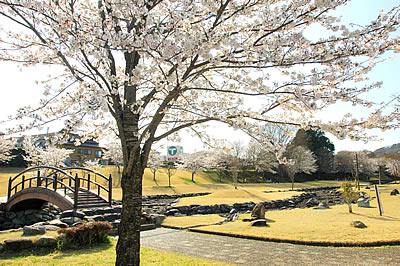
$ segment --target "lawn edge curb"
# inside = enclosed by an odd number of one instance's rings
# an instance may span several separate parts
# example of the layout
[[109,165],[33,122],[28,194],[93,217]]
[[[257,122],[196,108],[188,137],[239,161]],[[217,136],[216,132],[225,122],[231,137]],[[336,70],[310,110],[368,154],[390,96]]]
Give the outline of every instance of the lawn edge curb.
[[286,243],[298,245],[314,246],[327,247],[369,247],[392,246],[400,246],[400,240],[386,241],[362,242],[357,243],[347,242],[342,242],[320,241],[308,241],[289,239],[270,238],[266,237],[250,236],[234,234],[221,232],[210,231],[201,229],[188,228],[187,230],[191,232],[201,233],[215,235],[225,236],[239,238],[254,240],[258,240],[262,241],[280,243]]

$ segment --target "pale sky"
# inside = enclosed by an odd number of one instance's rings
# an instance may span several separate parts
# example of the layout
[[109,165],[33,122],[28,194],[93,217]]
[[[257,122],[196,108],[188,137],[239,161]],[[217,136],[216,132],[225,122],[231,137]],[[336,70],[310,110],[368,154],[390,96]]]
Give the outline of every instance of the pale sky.
[[[42,89],[40,84],[36,84],[36,80],[46,79],[48,69],[36,67],[22,68],[12,63],[4,62],[0,62],[1,84],[0,121],[5,120],[8,115],[13,115],[20,106],[37,103],[41,97]],[[392,95],[400,93],[400,76],[398,72],[400,68],[400,58],[397,56],[380,65],[369,74],[371,81],[383,81],[383,86],[380,90],[365,96],[376,101],[387,101]],[[343,7],[338,11],[342,16],[342,21],[346,23],[365,24],[371,21],[377,16],[380,9],[388,10],[394,6],[400,4],[400,0],[353,0],[347,7]],[[327,136],[335,143],[336,151],[345,150],[361,150],[365,149],[372,150],[397,143],[400,143],[400,130],[383,132],[375,130],[373,133],[383,140],[365,143],[346,140],[341,141],[330,135]],[[332,119],[338,118],[348,112],[352,112],[357,116],[362,115],[364,111],[350,106],[342,105],[331,108],[323,115]],[[228,135],[235,136],[245,142],[248,140],[240,132],[218,127],[211,127],[214,137],[223,138]],[[185,152],[191,152],[195,150],[202,150],[202,146],[200,142],[190,138],[186,138],[180,143],[184,148]],[[4,125],[0,123],[0,131],[4,131]],[[50,131],[55,131],[60,128],[50,128]],[[45,133],[45,129],[40,133]]]

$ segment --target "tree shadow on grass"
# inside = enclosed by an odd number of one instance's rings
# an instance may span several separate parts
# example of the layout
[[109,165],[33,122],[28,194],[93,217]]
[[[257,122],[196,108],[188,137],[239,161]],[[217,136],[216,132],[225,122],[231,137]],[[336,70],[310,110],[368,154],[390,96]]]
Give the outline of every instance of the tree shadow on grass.
[[[382,221],[387,221],[400,222],[400,218],[393,217],[391,216],[386,216],[388,215],[378,217],[374,216],[367,215],[358,213],[353,213],[355,212],[351,213],[354,215],[363,217]],[[374,208],[376,208],[375,206]]]
[[60,254],[53,257],[56,259],[84,254],[91,254],[101,252],[105,250],[111,248],[109,247],[113,246],[113,243],[101,243],[103,244],[98,244],[90,247],[84,248],[71,249],[67,249],[60,251],[59,250]]
[[82,254],[91,254],[103,251],[110,248],[114,243],[102,243],[100,244],[94,245],[90,247],[73,249],[58,250],[54,248],[41,248],[37,247],[26,249],[15,251],[7,250],[0,253],[0,259],[11,259],[27,257],[33,256],[40,257],[48,256],[52,254],[58,254],[52,258],[58,259],[60,258],[74,256]]

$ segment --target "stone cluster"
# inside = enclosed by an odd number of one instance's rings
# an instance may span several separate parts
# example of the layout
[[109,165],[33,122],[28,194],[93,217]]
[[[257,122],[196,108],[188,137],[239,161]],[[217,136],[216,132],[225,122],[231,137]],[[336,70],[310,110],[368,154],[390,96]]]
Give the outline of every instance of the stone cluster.
[[55,220],[61,211],[57,206],[49,205],[44,208],[40,210],[33,210],[31,209],[23,211],[11,212],[0,211],[0,231],[9,229],[22,227],[26,225],[30,225],[34,224],[38,222]]
[[[338,187],[324,187],[320,188],[297,190],[298,191],[303,191],[303,193],[284,200],[275,200],[262,203],[266,210],[279,209],[308,208],[318,206],[322,201],[330,206],[341,204],[343,204],[344,200],[341,192],[337,191]],[[205,205],[199,205],[169,206],[164,214],[168,216],[181,216],[201,214],[219,214],[228,213],[233,209],[234,209],[240,212],[251,212],[257,203],[251,202],[246,202],[244,203],[236,203],[232,205],[225,204]]]

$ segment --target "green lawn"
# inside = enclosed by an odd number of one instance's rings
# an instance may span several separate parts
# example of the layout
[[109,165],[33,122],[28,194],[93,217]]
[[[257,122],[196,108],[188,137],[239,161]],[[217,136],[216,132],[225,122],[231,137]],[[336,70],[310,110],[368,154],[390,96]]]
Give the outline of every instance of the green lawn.
[[[262,237],[268,239],[298,240],[307,241],[329,242],[350,243],[354,244],[361,243],[370,243],[378,241],[400,241],[400,196],[390,196],[390,192],[395,188],[400,189],[400,184],[380,185],[380,191],[384,212],[383,216],[379,216],[379,210],[377,206],[377,199],[372,199],[370,208],[362,208],[353,203],[353,213],[349,213],[347,205],[337,205],[325,210],[319,210],[310,208],[273,211],[266,211],[266,217],[268,220],[268,227],[251,227],[248,222],[243,222],[243,218],[249,218],[251,214],[240,214],[239,220],[219,225],[211,225],[198,228],[200,230],[215,232],[219,232],[236,235]],[[163,222],[167,225],[187,228],[201,224],[207,225],[207,217],[190,216],[192,217],[169,217]],[[364,229],[360,229],[350,226],[350,222],[359,220],[368,226]],[[362,189],[372,197],[376,196],[373,189],[368,190]],[[215,216],[210,216],[208,221],[213,222],[218,222]]]
[[[96,247],[79,250],[56,251],[49,253],[38,253],[30,254],[26,252],[20,252],[13,254],[0,254],[0,265],[115,265],[116,253],[115,254],[116,241],[113,241],[111,245],[104,244]],[[178,254],[144,248],[141,248],[141,264],[144,265],[229,265],[229,264],[191,257]]]

